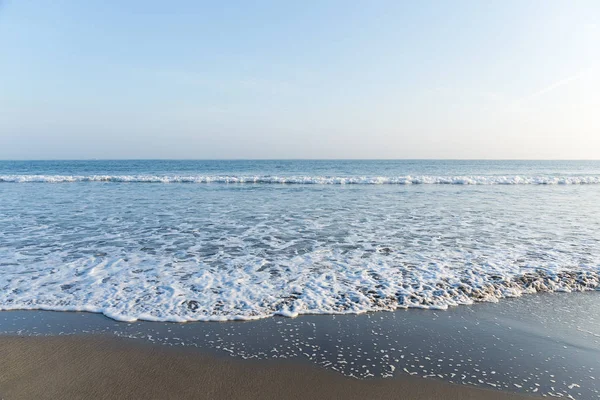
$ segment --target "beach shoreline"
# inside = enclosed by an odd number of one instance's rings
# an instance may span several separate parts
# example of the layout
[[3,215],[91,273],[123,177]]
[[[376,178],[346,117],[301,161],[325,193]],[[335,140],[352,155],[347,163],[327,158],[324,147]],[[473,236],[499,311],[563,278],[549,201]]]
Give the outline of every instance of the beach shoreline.
[[434,379],[406,376],[389,379],[372,379],[362,380],[345,377],[332,371],[287,360],[238,360],[208,355],[197,349],[170,348],[129,339],[110,337],[102,335],[77,335],[40,337],[0,336],[0,397],[4,399],[71,399],[86,398],[109,399],[113,398],[134,399],[138,398],[217,399],[304,399],[308,398],[383,399],[518,399],[531,398],[522,395],[447,383]]
[[[114,321],[100,314],[80,312],[26,311],[0,311],[0,398],[39,398],[38,394],[52,393],[55,398],[77,398],[81,386],[97,388],[94,398],[148,398],[141,386],[159,384],[173,389],[173,398],[198,397],[203,385],[214,390],[203,398],[296,398],[293,391],[282,392],[282,387],[290,387],[299,393],[319,382],[331,389],[310,392],[312,397],[322,398],[349,397],[355,392],[371,398],[393,398],[393,393],[409,393],[408,398],[478,398],[471,389],[486,389],[492,393],[588,399],[599,398],[597,373],[600,369],[599,298],[595,292],[543,294],[439,311],[417,309],[355,315],[319,315],[294,318],[276,317],[253,321],[177,323],[139,321],[130,323]],[[154,389],[160,398],[169,398],[171,392]],[[436,386],[441,392],[430,392]],[[346,386],[354,388],[347,394]]]

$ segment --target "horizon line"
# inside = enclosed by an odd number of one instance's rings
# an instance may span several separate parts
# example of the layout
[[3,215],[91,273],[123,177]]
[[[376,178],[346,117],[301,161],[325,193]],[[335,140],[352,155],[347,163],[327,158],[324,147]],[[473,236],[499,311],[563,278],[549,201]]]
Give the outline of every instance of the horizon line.
[[600,161],[600,158],[596,159],[580,158],[582,159],[566,158],[533,158],[529,159],[525,158],[56,158],[40,159],[34,158],[30,159],[10,158],[0,158],[0,162],[20,162],[75,161]]

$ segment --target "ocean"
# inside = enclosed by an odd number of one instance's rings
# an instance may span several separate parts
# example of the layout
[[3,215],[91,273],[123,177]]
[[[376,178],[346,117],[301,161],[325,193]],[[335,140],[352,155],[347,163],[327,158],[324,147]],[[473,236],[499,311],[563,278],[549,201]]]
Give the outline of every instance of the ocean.
[[257,319],[277,315],[293,317],[303,314],[351,314],[407,308],[444,309],[481,302],[496,302],[508,297],[533,296],[538,292],[599,290],[600,277],[600,161],[433,161],[429,160],[375,161],[196,161],[139,160],[133,161],[0,161],[0,310],[44,310],[97,312],[119,321],[212,321]]

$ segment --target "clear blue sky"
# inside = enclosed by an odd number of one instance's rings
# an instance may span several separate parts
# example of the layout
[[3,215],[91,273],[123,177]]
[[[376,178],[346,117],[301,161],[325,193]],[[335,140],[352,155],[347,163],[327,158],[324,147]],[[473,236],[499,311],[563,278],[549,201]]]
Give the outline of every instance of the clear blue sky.
[[600,158],[600,1],[478,1],[200,1],[0,0],[0,159],[119,158]]

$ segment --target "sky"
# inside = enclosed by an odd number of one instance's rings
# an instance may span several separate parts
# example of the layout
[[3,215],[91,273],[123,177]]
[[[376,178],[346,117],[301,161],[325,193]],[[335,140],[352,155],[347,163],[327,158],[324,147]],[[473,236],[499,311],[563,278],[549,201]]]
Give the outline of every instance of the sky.
[[99,159],[142,158],[234,159],[289,158],[600,159],[600,0],[385,1],[381,0],[234,1],[74,0],[0,0],[0,159]]

